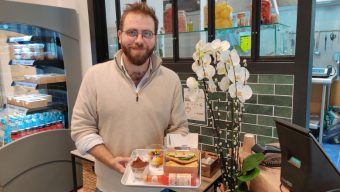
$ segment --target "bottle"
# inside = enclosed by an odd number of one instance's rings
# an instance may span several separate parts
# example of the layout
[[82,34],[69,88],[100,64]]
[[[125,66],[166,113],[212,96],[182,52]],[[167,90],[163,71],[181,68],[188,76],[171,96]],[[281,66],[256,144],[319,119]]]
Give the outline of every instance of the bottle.
[[57,50],[56,37],[54,33],[51,33],[51,37],[50,38],[48,43],[47,41],[46,48],[46,59],[49,60],[53,60],[57,59]]
[[193,23],[191,19],[189,19],[189,22],[187,24],[187,32],[192,32],[193,30]]
[[185,10],[179,10],[178,13],[178,32],[185,32],[186,30],[186,14]]
[[240,27],[245,26],[245,14],[246,16],[245,12],[241,12],[237,13],[237,26]]
[[270,24],[271,22],[271,1],[269,0],[262,0],[261,3],[261,20],[263,24]]
[[172,33],[172,4],[168,3],[165,8],[164,13],[164,29],[165,33]]
[[[162,26],[160,29],[160,35],[157,41],[158,42],[157,47],[158,45],[158,52],[160,57],[163,57],[163,52],[164,46],[163,48],[164,42],[164,29]],[[64,123],[63,124],[64,126]]]

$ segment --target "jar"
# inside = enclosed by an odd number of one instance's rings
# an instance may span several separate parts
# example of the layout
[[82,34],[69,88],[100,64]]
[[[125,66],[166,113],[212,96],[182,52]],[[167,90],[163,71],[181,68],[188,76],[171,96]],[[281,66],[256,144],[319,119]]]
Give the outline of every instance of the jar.
[[271,22],[271,4],[270,0],[262,0],[261,3],[261,20],[263,24],[270,24]]
[[186,12],[183,10],[179,10],[178,13],[178,32],[186,32]]
[[278,15],[276,14],[272,14],[271,17],[271,23],[274,23],[272,24],[277,23],[278,23]]
[[[262,0],[261,3],[261,23],[264,24],[270,24],[271,22],[271,4],[270,0]],[[249,22],[251,23],[252,19],[252,3],[250,3],[250,18]]]
[[[228,28],[233,27],[233,21],[232,14],[233,8],[224,0],[217,0],[215,4],[215,27],[216,29],[221,28]],[[208,26],[208,7],[206,4],[204,7],[204,27],[207,28]]]
[[237,14],[237,26],[239,27],[247,25],[246,24],[246,16],[245,18],[246,14],[245,12],[240,12],[238,13]]
[[221,28],[228,28],[232,27],[232,14],[233,8],[225,1],[220,1],[217,1],[215,5],[215,27],[216,29]]
[[164,29],[165,33],[172,33],[172,4],[166,4],[166,6],[164,12]]

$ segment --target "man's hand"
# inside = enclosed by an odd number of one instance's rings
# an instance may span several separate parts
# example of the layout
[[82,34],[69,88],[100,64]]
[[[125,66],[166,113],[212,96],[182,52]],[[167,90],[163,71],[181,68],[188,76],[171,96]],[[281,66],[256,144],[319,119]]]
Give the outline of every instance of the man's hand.
[[120,173],[124,173],[127,162],[128,164],[129,158],[130,157],[124,157],[118,156],[114,157],[110,151],[108,150],[104,144],[100,144],[93,147],[93,148],[89,150],[89,153],[93,156],[98,160],[103,163],[107,166],[116,171]]
[[109,164],[110,168],[112,168],[114,170],[123,174],[125,170],[126,166],[127,162],[128,164],[129,158],[130,157],[122,157],[119,156],[115,157],[111,159],[110,160]]

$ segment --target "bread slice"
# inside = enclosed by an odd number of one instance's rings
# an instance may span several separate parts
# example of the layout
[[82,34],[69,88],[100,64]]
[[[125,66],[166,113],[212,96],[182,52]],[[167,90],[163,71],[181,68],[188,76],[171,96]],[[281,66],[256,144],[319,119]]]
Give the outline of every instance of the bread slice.
[[193,162],[197,162],[198,160],[198,158],[196,154],[192,152],[188,151],[183,151],[179,152],[177,151],[175,152],[170,152],[166,153],[166,161],[170,160],[176,162],[180,164],[188,164]]

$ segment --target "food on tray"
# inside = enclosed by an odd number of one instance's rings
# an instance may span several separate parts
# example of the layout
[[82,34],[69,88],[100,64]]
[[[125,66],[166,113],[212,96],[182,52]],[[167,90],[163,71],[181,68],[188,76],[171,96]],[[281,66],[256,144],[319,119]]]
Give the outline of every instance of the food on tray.
[[163,151],[159,149],[153,149],[155,150],[150,150],[148,154],[150,159],[150,164],[157,167],[162,165],[163,163]]
[[169,185],[176,186],[195,186],[196,184],[196,176],[191,174],[183,173],[171,173],[168,175],[168,179]]
[[170,161],[172,160],[166,162],[166,166],[179,167],[196,167],[198,166],[198,162],[196,161],[189,163],[185,164],[181,164],[174,161]]
[[171,151],[173,152],[169,152],[166,154],[166,158],[170,160],[174,161],[181,164],[185,164],[197,161],[198,159],[195,153],[190,151]]
[[168,185],[169,184],[168,181],[168,177],[165,175],[149,175],[148,174],[147,179],[146,181],[149,183],[156,184]]
[[178,151],[171,151],[167,152],[165,157],[164,171],[166,174],[173,173],[187,173],[195,175],[197,175],[199,166],[198,154],[193,151],[180,151],[176,150]]
[[143,161],[140,157],[137,157],[136,160],[135,160],[131,162],[131,166],[133,174],[134,175],[136,179],[144,179],[144,180],[146,179],[148,168],[147,170],[149,163],[147,161]]

